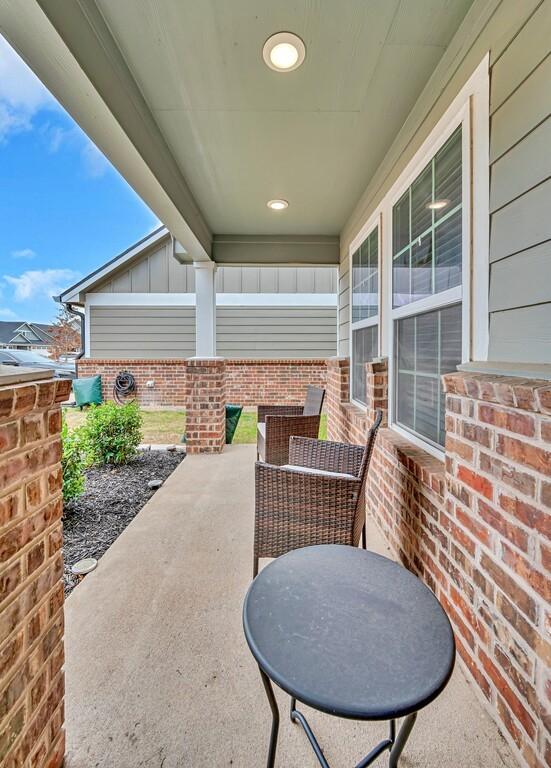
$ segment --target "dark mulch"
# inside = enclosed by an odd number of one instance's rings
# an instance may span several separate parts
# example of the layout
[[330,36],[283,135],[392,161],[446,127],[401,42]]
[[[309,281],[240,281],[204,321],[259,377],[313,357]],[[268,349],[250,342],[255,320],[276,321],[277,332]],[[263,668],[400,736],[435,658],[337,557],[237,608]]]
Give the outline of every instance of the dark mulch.
[[165,480],[186,456],[181,452],[144,451],[126,465],[115,467],[109,465],[91,469],[86,473],[86,485],[84,494],[78,499],[65,505],[63,518],[65,571],[64,578],[66,595],[75,587],[77,582],[71,571],[71,566],[79,560],[89,557],[100,558],[156,491],[148,488],[148,481],[156,479]]

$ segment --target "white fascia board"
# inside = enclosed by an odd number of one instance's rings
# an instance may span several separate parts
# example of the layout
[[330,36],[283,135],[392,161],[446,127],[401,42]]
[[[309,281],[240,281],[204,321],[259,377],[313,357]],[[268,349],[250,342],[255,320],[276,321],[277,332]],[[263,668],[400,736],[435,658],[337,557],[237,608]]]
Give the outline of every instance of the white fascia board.
[[[216,298],[216,306],[269,307],[337,307],[337,294],[277,293],[217,293]],[[196,302],[195,293],[87,293],[86,298],[86,307],[98,306],[195,306]]]
[[[166,227],[163,227],[138,243],[133,247],[119,256],[109,262],[103,267],[87,276],[66,291],[60,294],[61,301],[69,303],[73,301],[77,301],[79,294],[85,291],[88,287],[97,283],[106,278],[113,272],[131,260],[145,250],[155,245],[163,239],[167,237],[168,231]],[[89,293],[88,295],[102,295]]]

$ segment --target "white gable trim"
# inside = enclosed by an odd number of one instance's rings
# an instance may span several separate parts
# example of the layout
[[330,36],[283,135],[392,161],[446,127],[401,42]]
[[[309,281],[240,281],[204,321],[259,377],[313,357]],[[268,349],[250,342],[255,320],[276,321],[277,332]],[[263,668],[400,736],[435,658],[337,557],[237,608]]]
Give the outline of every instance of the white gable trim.
[[169,234],[167,227],[163,227],[155,232],[95,272],[91,273],[81,281],[60,294],[60,300],[64,302],[78,301],[78,295],[91,286],[106,278],[111,273],[119,268],[147,249],[164,239]]

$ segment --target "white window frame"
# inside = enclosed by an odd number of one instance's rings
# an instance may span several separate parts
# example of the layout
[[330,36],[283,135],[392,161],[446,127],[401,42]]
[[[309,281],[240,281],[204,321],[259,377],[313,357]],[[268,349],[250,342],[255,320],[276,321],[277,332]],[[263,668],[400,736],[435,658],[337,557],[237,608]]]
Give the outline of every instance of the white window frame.
[[[350,336],[349,343],[350,374],[349,379],[349,397],[351,402],[358,407],[365,410],[365,404],[353,399],[353,332],[367,327],[378,325],[377,344],[377,358],[380,354],[381,346],[381,313],[383,264],[382,257],[382,218],[380,207],[369,219],[349,246],[349,294],[350,298],[349,307]],[[378,228],[378,305],[377,314],[362,320],[353,322],[353,255],[356,251],[372,233],[377,226]]]
[[[352,242],[349,249],[350,293],[350,359],[352,367],[352,329],[361,327],[362,323],[352,324],[352,255],[358,246],[372,230],[375,224],[379,224],[379,310],[376,318],[370,318],[371,324],[379,322],[379,354],[388,358],[388,418],[389,427],[415,445],[442,460],[445,451],[396,424],[394,410],[395,389],[394,380],[394,325],[396,320],[458,303],[462,303],[462,362],[487,360],[489,337],[488,293],[489,283],[489,53],[484,58],[395,182]],[[462,226],[463,236],[462,285],[394,309],[392,305],[392,208],[460,124],[462,125]],[[366,411],[364,404],[353,401],[359,407]]]

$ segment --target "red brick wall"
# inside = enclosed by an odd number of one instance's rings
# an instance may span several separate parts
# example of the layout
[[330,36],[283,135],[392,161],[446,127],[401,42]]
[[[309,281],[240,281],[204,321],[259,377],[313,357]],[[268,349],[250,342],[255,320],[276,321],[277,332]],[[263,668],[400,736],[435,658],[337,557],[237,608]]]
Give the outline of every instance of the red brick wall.
[[[138,401],[145,406],[156,406],[183,407],[185,402],[185,361],[181,359],[149,360],[116,359],[112,360],[83,358],[76,362],[79,378],[100,374],[102,378],[103,395],[105,399],[112,399],[113,387],[116,376],[122,371],[129,371],[135,377],[138,390]],[[146,387],[146,381],[154,381],[154,388]]]
[[527,766],[551,765],[551,386],[549,382],[475,374],[459,373],[443,377],[447,394],[446,427],[447,498],[445,512],[441,513],[441,526],[448,532],[451,548],[457,550],[458,577],[467,582],[460,599],[451,591],[455,621],[459,631],[458,648],[467,667],[476,669],[476,680],[491,709],[496,712]]
[[[260,403],[273,404],[285,403],[298,404],[303,403],[307,384],[325,387],[326,378],[326,360],[226,360],[226,401],[246,406],[255,406]],[[115,377],[121,370],[127,370],[135,376],[138,387],[138,398],[141,404],[148,406],[185,406],[185,361],[181,359],[159,360],[137,360],[121,359],[115,360],[81,359],[78,363],[78,377],[102,374],[104,398],[111,398]],[[148,388],[144,385],[149,379],[155,382],[154,388]]]
[[326,360],[304,359],[302,360],[226,360],[226,391],[227,401],[245,406],[255,406],[259,404],[300,404],[304,402],[307,384],[325,387],[327,374]]
[[[476,683],[481,698],[515,750],[521,763],[532,768],[551,764],[550,736],[551,718],[550,634],[551,624],[549,570],[551,566],[551,388],[548,383],[458,374],[448,376],[446,464],[388,429],[380,430],[371,464],[367,492],[367,513],[373,517],[397,557],[434,590],[454,625],[459,655],[467,672]],[[369,402],[368,415],[348,402],[348,359],[328,360],[328,428],[331,439],[363,442],[374,406]],[[380,394],[382,371],[367,367],[367,390]]]
[[26,765],[35,768],[57,768],[62,764],[64,752],[63,711],[63,624],[62,499],[61,448],[59,434],[61,423],[60,402],[66,400],[70,390],[70,382],[66,380],[47,380],[42,382],[0,386],[0,764],[6,768]]

